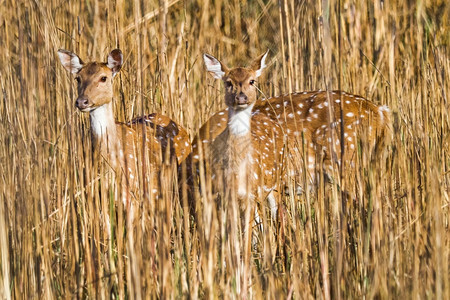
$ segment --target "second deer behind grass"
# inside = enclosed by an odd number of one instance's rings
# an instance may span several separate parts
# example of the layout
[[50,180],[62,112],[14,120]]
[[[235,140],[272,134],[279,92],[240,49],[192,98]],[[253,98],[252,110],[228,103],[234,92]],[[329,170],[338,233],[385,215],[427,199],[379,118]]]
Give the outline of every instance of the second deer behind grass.
[[[222,79],[225,86],[224,101],[227,107],[210,118],[201,128],[193,143],[193,151],[192,155],[194,162],[203,161],[213,178],[213,192],[228,192],[237,196],[242,209],[252,201],[266,199],[273,216],[277,209],[274,193],[284,191],[288,184],[293,182],[298,192],[304,190],[304,183],[314,186],[322,174],[331,179],[333,170],[341,168],[348,173],[360,159],[372,160],[382,152],[390,134],[390,112],[387,106],[378,106],[362,97],[339,91],[327,92],[322,91],[302,92],[266,99],[258,100],[256,82],[265,66],[267,52],[255,60],[249,67],[229,68],[213,56],[204,54],[206,69],[217,79]],[[219,190],[214,186],[221,186],[224,190]]]

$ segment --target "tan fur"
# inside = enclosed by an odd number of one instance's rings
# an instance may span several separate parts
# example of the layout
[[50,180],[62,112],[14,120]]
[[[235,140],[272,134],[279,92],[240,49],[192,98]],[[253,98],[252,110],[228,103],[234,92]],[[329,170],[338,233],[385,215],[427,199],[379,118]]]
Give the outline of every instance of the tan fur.
[[[78,86],[78,93],[79,97],[83,96],[83,95],[87,96],[90,101],[97,106],[100,106],[109,102],[110,102],[113,97],[113,85],[112,71],[107,67],[105,63],[90,62],[83,67],[76,75],[79,79],[80,83]],[[107,76],[107,80],[104,84],[100,84],[100,80],[102,76]]]

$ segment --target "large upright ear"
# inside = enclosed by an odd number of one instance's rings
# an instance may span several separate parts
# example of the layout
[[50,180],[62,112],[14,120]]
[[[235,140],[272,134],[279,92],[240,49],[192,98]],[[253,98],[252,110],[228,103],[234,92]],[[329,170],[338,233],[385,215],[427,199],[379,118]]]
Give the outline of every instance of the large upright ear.
[[82,60],[75,54],[69,51],[63,49],[59,49],[58,51],[58,55],[61,62],[65,69],[72,73],[77,73],[82,69],[84,64]]
[[204,61],[207,71],[211,73],[215,78],[220,79],[224,76],[227,71],[228,73],[228,68],[218,60],[214,57],[210,55],[205,53],[203,56]]
[[258,77],[261,75],[262,71],[266,66],[265,61],[267,57],[269,50],[268,50],[263,54],[259,56],[259,57],[254,60],[250,68],[256,72],[256,77]]
[[111,69],[113,77],[119,72],[123,63],[123,55],[120,49],[115,49],[111,51],[111,52],[108,56],[108,58],[107,67]]

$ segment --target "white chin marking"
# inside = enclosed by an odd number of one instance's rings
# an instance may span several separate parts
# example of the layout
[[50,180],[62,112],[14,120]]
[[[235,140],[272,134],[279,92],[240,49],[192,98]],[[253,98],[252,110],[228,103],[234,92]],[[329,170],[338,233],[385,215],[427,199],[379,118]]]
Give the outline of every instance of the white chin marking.
[[228,123],[229,129],[231,134],[238,136],[244,135],[249,133],[250,131],[250,125],[251,115],[252,109],[254,104],[251,104],[246,108],[242,110],[237,111],[233,110],[230,108],[229,113],[229,119]]

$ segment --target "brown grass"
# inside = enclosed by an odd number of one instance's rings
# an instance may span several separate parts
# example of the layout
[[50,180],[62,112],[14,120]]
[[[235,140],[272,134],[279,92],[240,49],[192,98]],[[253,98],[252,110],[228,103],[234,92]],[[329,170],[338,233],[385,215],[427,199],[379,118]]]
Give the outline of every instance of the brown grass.
[[[409,1],[296,1],[292,0],[224,1],[181,0],[33,1],[0,1],[0,196],[0,298],[124,298],[188,298],[341,298],[450,298],[449,168],[450,160],[449,110],[450,44],[450,6],[446,0]],[[74,108],[75,93],[73,79],[61,66],[55,52],[59,47],[74,51],[85,59],[105,60],[108,51],[121,47],[125,58],[124,68],[116,79],[116,115],[119,120],[128,120],[143,113],[163,112],[184,126],[192,137],[204,121],[222,107],[222,86],[205,72],[201,59],[202,52],[211,53],[231,66],[243,64],[270,48],[269,66],[259,86],[266,96],[296,91],[320,89],[342,89],[390,106],[393,111],[393,140],[387,151],[387,159],[374,168],[364,164],[345,179],[347,185],[357,188],[358,198],[345,204],[334,186],[329,193],[322,187],[317,192],[292,199],[284,197],[286,216],[280,226],[284,234],[272,235],[275,226],[268,226],[250,260],[242,251],[246,240],[238,232],[236,216],[223,207],[218,210],[204,198],[195,222],[179,204],[179,197],[168,184],[162,200],[155,203],[143,196],[140,223],[127,233],[122,208],[115,205],[114,181],[106,167],[93,168],[90,152],[88,117]],[[101,218],[106,212],[112,216],[114,228],[113,240],[107,241]]]

